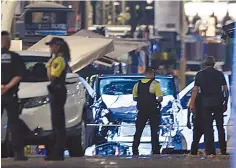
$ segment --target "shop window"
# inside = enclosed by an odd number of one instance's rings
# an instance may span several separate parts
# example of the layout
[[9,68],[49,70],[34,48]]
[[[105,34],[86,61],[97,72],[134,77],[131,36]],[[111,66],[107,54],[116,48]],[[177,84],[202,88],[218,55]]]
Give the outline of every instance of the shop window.
[[[42,23],[65,23],[66,21],[66,17],[65,13],[64,15],[60,13],[52,12],[32,12],[32,22],[35,23],[39,23],[37,24]],[[58,16],[60,17],[57,17]]]

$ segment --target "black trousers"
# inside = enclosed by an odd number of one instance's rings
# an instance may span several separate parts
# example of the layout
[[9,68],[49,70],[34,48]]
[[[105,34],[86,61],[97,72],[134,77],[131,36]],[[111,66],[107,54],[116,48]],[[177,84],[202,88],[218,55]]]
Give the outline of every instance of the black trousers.
[[225,132],[223,124],[223,113],[222,106],[212,106],[214,107],[207,106],[203,106],[202,109],[202,114],[204,114],[203,120],[204,130],[205,140],[206,150],[207,154],[215,154],[214,140],[213,127],[213,119],[217,120],[216,121],[216,127],[217,125],[219,139],[220,147],[222,153],[226,152],[226,145],[225,136]]
[[216,126],[218,131],[219,142],[221,153],[226,153],[227,145],[226,146],[225,136],[224,121],[224,119],[223,110],[219,110],[223,108],[221,107],[219,107],[218,112],[217,110],[214,114],[214,118],[216,122]]
[[53,144],[53,148],[50,150],[50,154],[54,156],[58,156],[63,157],[64,155],[64,149],[66,141],[66,134],[65,117],[65,113],[64,106],[66,101],[67,93],[65,86],[54,90],[49,89],[50,94],[50,98],[51,116],[51,121],[54,134],[54,136],[51,143]]
[[191,147],[191,154],[196,155],[197,155],[198,151],[198,145],[200,140],[202,136],[203,134],[204,136],[204,129],[202,123],[202,118],[203,120],[201,113],[201,111],[197,111],[195,115],[195,117],[193,123],[193,139]]
[[152,150],[153,154],[159,154],[160,150],[159,141],[159,134],[160,116],[160,112],[157,110],[153,110],[146,108],[146,109],[144,108],[139,110],[136,122],[136,131],[134,136],[133,147],[133,152],[138,153],[138,148],[140,144],[140,139],[141,137],[147,121],[149,120],[150,122],[151,134],[151,138]]
[[18,102],[18,98],[17,94],[13,94],[15,95],[2,95],[1,98],[2,98],[1,105],[1,115],[2,115],[4,110],[7,110],[8,122],[9,140],[12,145],[13,150],[15,151],[19,151],[23,149],[24,147],[24,134],[22,134],[22,127],[21,121],[19,117],[20,112]]

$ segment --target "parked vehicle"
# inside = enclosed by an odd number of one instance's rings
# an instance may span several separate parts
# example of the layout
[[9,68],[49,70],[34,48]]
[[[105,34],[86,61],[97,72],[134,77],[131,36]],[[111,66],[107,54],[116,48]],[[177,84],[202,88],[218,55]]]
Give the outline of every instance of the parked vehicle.
[[[136,102],[133,101],[132,94],[132,89],[134,84],[144,76],[142,75],[94,75],[87,80],[93,88],[96,94],[90,101],[98,107],[95,108],[91,106],[94,116],[101,119],[105,117],[106,119],[106,123],[97,120],[97,123],[109,125],[107,126],[100,126],[96,131],[103,130],[102,134],[99,133],[95,134],[94,139],[98,135],[104,135],[103,143],[112,142],[117,142],[132,145],[133,137],[135,130],[134,122],[137,114],[136,106]],[[190,150],[192,141],[193,133],[192,129],[187,129],[187,104],[191,96],[191,91],[194,86],[194,82],[191,83],[179,93],[175,84],[173,76],[167,76],[157,75],[155,79],[159,81],[164,96],[164,100],[162,104],[161,115],[160,140],[163,149],[167,147],[172,147],[177,150]],[[224,114],[224,123],[226,132],[227,146],[230,150],[232,146],[231,137],[231,133],[232,125],[230,124],[231,110],[231,96],[229,99],[228,109]],[[148,123],[146,124],[141,141],[144,144],[150,142],[151,138],[150,129]],[[216,147],[218,146],[218,133],[214,125],[214,132]],[[105,115],[101,115],[101,113],[105,108],[101,105],[105,103],[107,110]],[[230,75],[224,75],[229,87],[230,81]],[[200,142],[200,148],[203,147],[203,136]],[[142,153],[148,154],[146,146]],[[94,145],[101,145],[102,142]]]
[[[191,149],[192,137],[192,129],[189,129],[186,127],[187,123],[187,113],[188,109],[187,105],[191,96],[191,93],[194,86],[194,82],[192,82],[184,89],[180,92],[178,96],[180,99],[182,110],[179,116],[178,115],[179,124],[184,127],[182,127],[182,134],[186,140],[187,144],[187,149],[189,150]],[[224,127],[226,131],[226,139],[228,142],[227,147],[230,148],[232,147],[232,143],[227,140],[231,137],[231,133],[232,125],[228,123],[230,123],[231,115],[231,95],[229,98],[228,104],[228,108],[226,112],[224,114]],[[213,124],[214,126],[214,134],[215,146],[217,147],[219,146],[218,141],[218,132],[217,130],[215,120]],[[230,76],[226,74],[225,73],[225,78],[228,86],[230,86]],[[205,146],[203,146],[204,141],[204,137],[203,135],[200,141],[200,146],[201,148]]]
[[[21,111],[20,117],[26,129],[21,131],[26,135],[25,144],[36,145],[48,144],[49,139],[52,135],[52,127],[50,117],[50,108],[49,103],[50,99],[47,87],[49,83],[47,76],[47,71],[45,65],[50,58],[50,53],[35,52],[27,51],[18,52],[24,61],[27,71],[20,85],[18,94],[19,98],[20,113]],[[75,73],[68,73],[66,76],[67,98],[65,106],[66,123],[67,135],[67,140],[66,147],[69,151],[71,156],[83,156],[87,146],[86,131],[86,117],[87,113],[85,93],[85,87],[81,82],[81,78]],[[1,136],[2,140],[2,155],[7,156],[8,150],[7,146],[8,142],[7,125],[7,116],[5,111],[2,117],[2,126],[1,128],[2,132]],[[46,145],[46,149],[50,149],[52,147],[50,145]]]
[[[135,75],[99,75],[91,77],[90,78],[89,82],[94,89],[96,94],[94,99],[94,103],[101,101],[105,103],[110,113],[109,124],[109,130],[106,138],[108,142],[114,142],[131,143],[133,140],[133,136],[135,132],[135,126],[134,126],[137,114],[136,103],[137,102],[133,101],[132,90],[136,82],[145,76],[141,75],[133,74]],[[175,82],[174,77],[170,76],[158,75],[157,74],[156,79],[160,83],[164,98],[164,100],[162,103],[161,115],[162,115],[161,121],[160,132],[160,141],[163,146],[163,148],[172,146],[176,149],[185,149],[187,148],[185,139],[182,134],[181,129],[179,126],[179,122],[177,117],[182,108],[178,98],[177,89]],[[141,142],[150,142],[151,138],[149,126],[148,122],[144,130],[143,137],[141,138]]]

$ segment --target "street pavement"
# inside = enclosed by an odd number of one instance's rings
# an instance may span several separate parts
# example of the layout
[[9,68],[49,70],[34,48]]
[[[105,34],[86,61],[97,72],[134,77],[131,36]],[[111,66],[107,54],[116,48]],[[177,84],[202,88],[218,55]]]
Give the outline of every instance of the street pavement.
[[24,162],[15,161],[11,158],[3,159],[1,161],[1,167],[4,168],[230,168],[230,156],[217,156],[214,158],[209,159],[202,156],[175,155],[153,155],[155,156],[123,157],[114,156],[108,157],[102,157],[98,156],[92,157],[70,158],[66,158],[65,161],[44,161],[41,156],[32,156],[28,161]]

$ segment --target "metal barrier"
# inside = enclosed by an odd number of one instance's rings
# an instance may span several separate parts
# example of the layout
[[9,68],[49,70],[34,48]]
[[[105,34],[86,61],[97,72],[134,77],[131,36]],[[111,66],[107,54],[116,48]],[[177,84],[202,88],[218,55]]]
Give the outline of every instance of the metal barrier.
[[[123,125],[119,124],[110,124],[112,125],[106,124],[85,124],[88,126],[99,126],[108,127],[112,127],[127,126],[135,126],[135,124],[121,124]],[[167,127],[172,126],[172,128],[175,127],[188,127],[185,125],[176,126],[172,125],[168,124],[169,125],[159,125],[159,127],[163,127],[166,126]],[[226,126],[235,126],[233,125],[223,125]],[[148,124],[145,126],[150,126]],[[214,125],[212,126],[216,126],[218,125]]]

